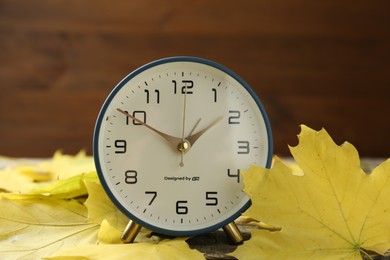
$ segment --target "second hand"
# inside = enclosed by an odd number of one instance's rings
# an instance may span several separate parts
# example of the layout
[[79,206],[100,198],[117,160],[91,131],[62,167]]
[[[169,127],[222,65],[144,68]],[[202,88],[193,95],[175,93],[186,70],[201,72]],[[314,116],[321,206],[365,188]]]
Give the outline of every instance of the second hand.
[[187,144],[184,139],[185,131],[186,112],[187,94],[187,86],[185,83],[184,89],[185,87],[184,100],[183,110],[182,125],[182,140],[181,144],[183,147],[183,149],[180,149],[181,155],[181,157],[179,165],[182,167],[184,166],[184,152],[189,148],[185,146],[187,145]]

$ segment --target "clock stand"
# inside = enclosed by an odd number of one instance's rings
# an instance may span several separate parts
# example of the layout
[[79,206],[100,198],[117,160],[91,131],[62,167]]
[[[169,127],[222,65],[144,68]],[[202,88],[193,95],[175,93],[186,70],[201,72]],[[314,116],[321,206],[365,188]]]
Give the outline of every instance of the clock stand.
[[[121,237],[121,239],[123,243],[133,243],[142,226],[138,224],[131,220],[130,220],[123,233]],[[224,226],[223,229],[226,234],[229,238],[233,244],[241,244],[243,241],[243,237],[239,229],[235,223],[234,221]]]

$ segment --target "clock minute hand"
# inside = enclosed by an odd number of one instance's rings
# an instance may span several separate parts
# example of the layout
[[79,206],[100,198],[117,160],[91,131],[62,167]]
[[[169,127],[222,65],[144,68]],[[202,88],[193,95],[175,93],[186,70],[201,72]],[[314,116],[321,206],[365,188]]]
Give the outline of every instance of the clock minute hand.
[[181,142],[183,140],[180,138],[178,138],[164,133],[147,124],[135,117],[131,115],[127,112],[119,108],[117,108],[117,111],[121,112],[121,113],[135,121],[140,124],[153,131],[159,135],[164,139],[176,150],[177,150],[177,144]]
[[209,125],[207,127],[200,131],[194,134],[189,136],[186,138],[185,139],[189,142],[192,147],[196,141],[207,131],[212,127],[216,125],[218,123],[223,119],[223,116],[222,116],[220,117],[219,117]]

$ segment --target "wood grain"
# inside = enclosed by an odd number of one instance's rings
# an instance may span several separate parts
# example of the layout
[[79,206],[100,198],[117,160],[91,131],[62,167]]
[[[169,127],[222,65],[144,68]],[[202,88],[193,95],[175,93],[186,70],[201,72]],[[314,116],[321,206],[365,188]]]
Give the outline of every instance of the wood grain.
[[390,119],[390,30],[389,1],[311,1],[307,0],[247,1],[152,1],[114,1],[38,0],[28,1],[0,0],[0,154],[15,156],[50,156],[57,148],[72,153],[84,148],[91,152],[92,137],[95,120],[105,97],[122,78],[136,68],[155,59],[178,55],[198,56],[216,61],[232,69],[251,85],[262,100],[270,118],[274,136],[275,154],[288,155],[287,144],[295,145],[300,123],[316,129],[325,127],[338,144],[347,141],[354,144],[363,156],[390,157]]

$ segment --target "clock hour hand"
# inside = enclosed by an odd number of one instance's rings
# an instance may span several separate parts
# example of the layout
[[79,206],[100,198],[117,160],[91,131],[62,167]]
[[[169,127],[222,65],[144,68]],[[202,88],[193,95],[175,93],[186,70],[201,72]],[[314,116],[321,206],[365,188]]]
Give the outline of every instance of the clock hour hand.
[[186,138],[185,139],[189,142],[192,147],[196,141],[207,131],[212,127],[216,125],[218,123],[223,119],[222,115],[221,117],[219,117],[209,125],[207,127],[200,131],[194,134],[189,136]]
[[177,150],[177,145],[183,140],[180,138],[178,138],[164,133],[147,124],[135,117],[131,115],[127,112],[119,108],[117,108],[117,111],[121,112],[121,113],[135,121],[140,124],[153,131],[159,135],[164,139],[176,150]]

